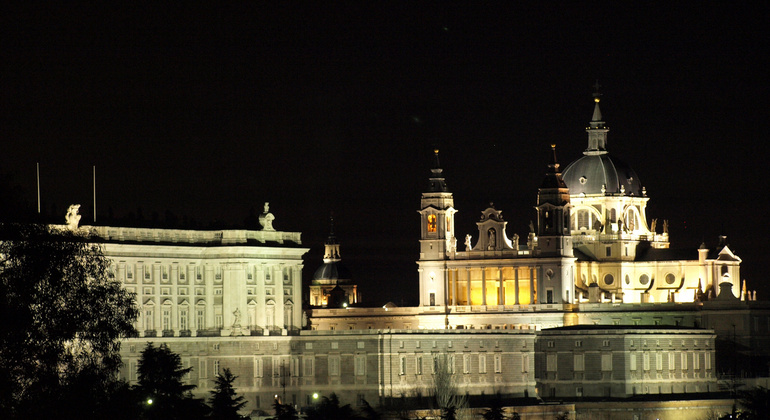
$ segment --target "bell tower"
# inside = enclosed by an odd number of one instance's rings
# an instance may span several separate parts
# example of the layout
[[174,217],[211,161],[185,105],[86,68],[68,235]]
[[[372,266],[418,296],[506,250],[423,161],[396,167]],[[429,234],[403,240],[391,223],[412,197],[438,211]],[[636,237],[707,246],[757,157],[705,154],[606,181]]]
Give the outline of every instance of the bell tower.
[[570,231],[570,201],[569,190],[559,170],[560,165],[556,159],[555,145],[551,145],[552,153],[552,159],[544,180],[539,189],[536,209],[538,218],[537,232],[540,255],[567,256],[573,256],[573,250]]
[[420,257],[418,262],[420,283],[420,306],[443,306],[445,297],[446,269],[443,261],[456,252],[457,245],[455,236],[454,221],[453,194],[448,190],[439,160],[439,149],[434,150],[435,160],[429,180],[428,190],[422,194],[420,208]]

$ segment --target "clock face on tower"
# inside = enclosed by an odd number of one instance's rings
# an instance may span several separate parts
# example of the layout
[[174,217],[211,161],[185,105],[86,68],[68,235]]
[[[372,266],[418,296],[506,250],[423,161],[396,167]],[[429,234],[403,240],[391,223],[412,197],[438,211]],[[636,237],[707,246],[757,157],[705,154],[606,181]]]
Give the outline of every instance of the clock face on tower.
[[436,222],[436,215],[432,214],[427,216],[427,231],[430,233],[436,232],[437,223]]

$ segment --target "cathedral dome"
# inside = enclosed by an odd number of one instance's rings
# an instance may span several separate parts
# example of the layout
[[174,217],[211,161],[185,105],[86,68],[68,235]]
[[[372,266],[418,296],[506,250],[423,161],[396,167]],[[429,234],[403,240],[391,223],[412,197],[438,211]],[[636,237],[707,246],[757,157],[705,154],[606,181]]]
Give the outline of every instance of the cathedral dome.
[[336,283],[343,283],[351,281],[351,273],[340,261],[324,262],[315,272],[313,276],[313,281],[332,280]]
[[569,189],[571,195],[578,195],[582,193],[587,195],[596,194],[621,194],[631,196],[642,196],[642,186],[636,173],[629,165],[605,152],[600,154],[587,154],[567,166],[562,175],[564,181]]

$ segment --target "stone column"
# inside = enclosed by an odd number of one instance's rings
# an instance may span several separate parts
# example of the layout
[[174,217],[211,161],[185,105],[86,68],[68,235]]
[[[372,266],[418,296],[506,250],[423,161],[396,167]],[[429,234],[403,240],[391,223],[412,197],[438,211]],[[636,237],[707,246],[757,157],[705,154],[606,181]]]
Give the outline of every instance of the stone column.
[[486,306],[486,272],[485,274],[486,269],[482,267],[481,272],[482,292],[482,305]]
[[502,268],[498,267],[499,284],[498,295],[498,305],[503,305],[505,304],[504,299],[503,278]]
[[518,285],[519,279],[519,272],[518,267],[514,267],[514,278],[515,298],[515,305],[519,305],[520,301],[519,300],[519,283]]
[[471,279],[470,268],[466,266],[467,281],[466,294],[467,299],[466,301],[469,306],[472,304],[471,299]]
[[530,274],[529,278],[530,294],[530,303],[533,304],[535,303],[535,288],[534,269],[533,267],[529,267]]

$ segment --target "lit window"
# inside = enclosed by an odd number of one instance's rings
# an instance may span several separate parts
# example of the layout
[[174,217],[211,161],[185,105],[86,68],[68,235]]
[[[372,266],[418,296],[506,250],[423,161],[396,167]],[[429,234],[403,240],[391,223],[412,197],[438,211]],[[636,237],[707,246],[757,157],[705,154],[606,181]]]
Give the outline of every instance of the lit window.
[[436,232],[437,227],[436,222],[436,215],[432,214],[429,214],[427,218],[427,231],[430,233]]

